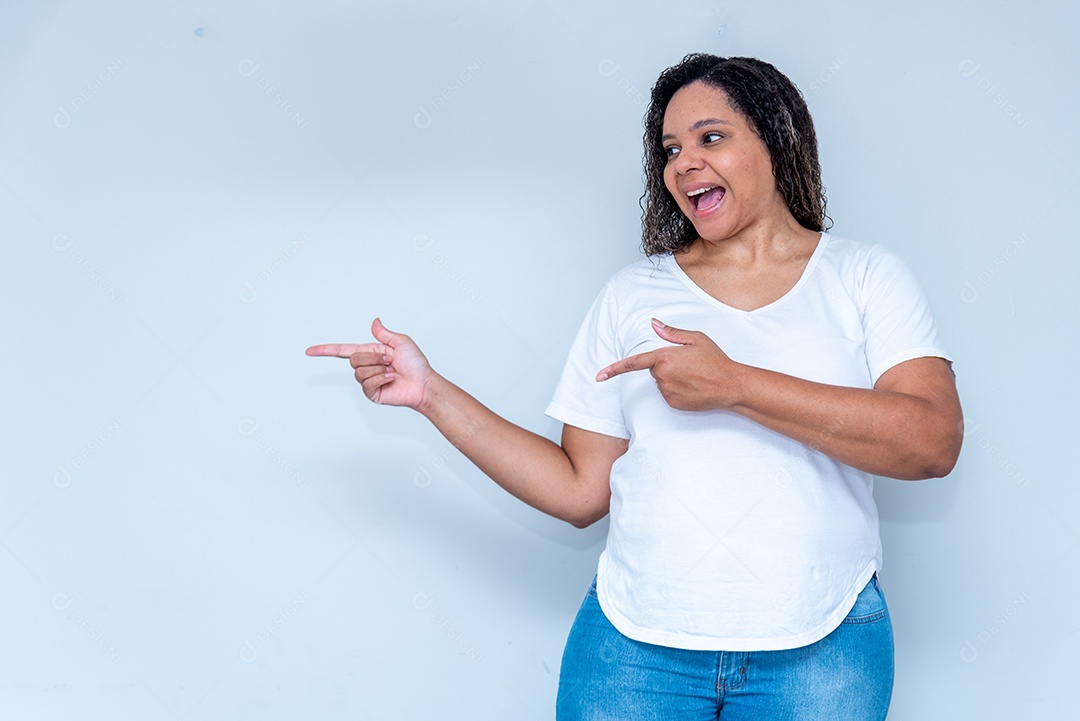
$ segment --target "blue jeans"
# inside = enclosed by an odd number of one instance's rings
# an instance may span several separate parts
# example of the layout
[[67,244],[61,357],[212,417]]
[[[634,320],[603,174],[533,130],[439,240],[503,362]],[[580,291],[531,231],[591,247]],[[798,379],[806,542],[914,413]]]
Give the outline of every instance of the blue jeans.
[[571,629],[562,660],[557,705],[557,721],[643,720],[778,721],[884,721],[891,698],[894,670],[893,636],[889,612],[875,575],[859,595],[852,610],[836,630],[814,644],[787,650],[742,652],[684,650],[638,642],[625,637],[611,625],[598,604],[595,578]]

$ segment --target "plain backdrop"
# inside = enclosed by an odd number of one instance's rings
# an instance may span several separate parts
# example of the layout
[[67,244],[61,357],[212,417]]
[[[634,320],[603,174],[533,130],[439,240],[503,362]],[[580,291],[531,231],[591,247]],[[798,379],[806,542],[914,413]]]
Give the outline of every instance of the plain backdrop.
[[1076,663],[1080,485],[1073,469],[1077,406],[1074,200],[1078,186],[1078,5],[1065,2],[895,0],[891,2],[574,2],[567,0],[395,3],[177,0],[19,3],[4,1],[0,19],[0,281],[3,472],[0,484],[0,717],[7,719],[552,719],[562,646],[603,544],[607,521],[581,531],[536,512],[497,489],[415,412],[368,403],[344,360],[304,356],[311,343],[368,341],[372,317],[415,338],[436,368],[510,420],[555,439],[560,425],[543,415],[577,326],[608,275],[639,257],[642,114],[656,74],[692,51],[759,57],[775,64],[804,91],[817,127],[833,233],[896,250],[923,283],[954,364],[967,420],[964,453],[950,477],[922,482],[876,481],[886,561],[881,576],[896,628],[897,672],[891,720],[1070,718]]

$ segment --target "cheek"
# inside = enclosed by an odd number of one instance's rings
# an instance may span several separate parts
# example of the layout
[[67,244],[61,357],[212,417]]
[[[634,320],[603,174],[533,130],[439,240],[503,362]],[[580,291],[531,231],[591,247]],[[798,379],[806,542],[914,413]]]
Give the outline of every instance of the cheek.
[[751,177],[763,196],[769,195],[770,191],[775,190],[776,184],[770,159],[767,154],[759,154],[753,157],[747,156],[740,165],[740,169],[747,177]]
[[676,205],[682,206],[680,199],[680,195],[676,181],[674,169],[672,165],[668,164],[664,170],[663,176],[664,184],[668,192],[675,201]]

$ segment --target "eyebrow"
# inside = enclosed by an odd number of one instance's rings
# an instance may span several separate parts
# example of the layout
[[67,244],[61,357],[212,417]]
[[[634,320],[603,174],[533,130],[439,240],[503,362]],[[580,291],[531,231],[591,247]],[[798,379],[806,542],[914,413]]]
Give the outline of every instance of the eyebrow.
[[[690,128],[691,132],[710,125],[731,125],[731,123],[720,119],[711,118],[697,121]],[[661,141],[665,141],[670,139],[674,139],[675,136],[671,134],[665,134],[661,136]]]

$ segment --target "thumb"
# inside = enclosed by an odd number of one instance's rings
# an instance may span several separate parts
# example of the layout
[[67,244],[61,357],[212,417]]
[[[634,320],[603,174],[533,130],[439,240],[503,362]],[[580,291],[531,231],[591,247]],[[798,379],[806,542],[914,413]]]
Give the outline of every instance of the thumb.
[[652,326],[659,337],[666,341],[682,345],[693,344],[695,331],[689,331],[673,327],[666,325],[654,317],[652,320]]
[[377,316],[373,321],[371,328],[372,335],[380,342],[386,345],[392,346],[396,345],[397,335],[389,330],[382,324],[380,319]]

